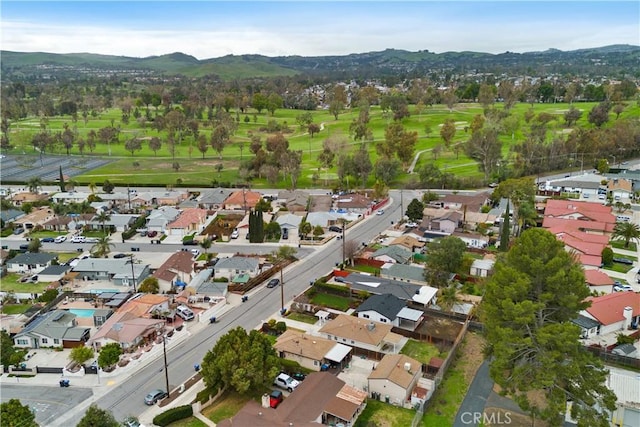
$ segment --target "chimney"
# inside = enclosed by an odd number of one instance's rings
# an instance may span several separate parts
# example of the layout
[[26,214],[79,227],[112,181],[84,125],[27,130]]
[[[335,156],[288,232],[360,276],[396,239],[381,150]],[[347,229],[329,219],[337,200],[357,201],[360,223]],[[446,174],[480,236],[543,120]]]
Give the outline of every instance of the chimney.
[[404,365],[404,369],[409,372],[411,369],[411,364],[409,362],[405,362]]
[[367,325],[367,329],[370,331],[373,331],[375,328],[375,323],[371,322]]
[[623,325],[623,330],[626,330],[630,328],[632,316],[633,309],[629,306],[626,306],[623,311],[624,322]]

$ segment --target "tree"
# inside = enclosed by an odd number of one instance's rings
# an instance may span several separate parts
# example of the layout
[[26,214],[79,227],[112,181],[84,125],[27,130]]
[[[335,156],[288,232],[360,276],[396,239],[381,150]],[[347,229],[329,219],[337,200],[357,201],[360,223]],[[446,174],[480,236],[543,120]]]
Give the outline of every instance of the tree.
[[24,405],[17,399],[11,399],[0,404],[0,417],[3,427],[38,427],[38,425],[35,421],[35,414],[28,405]]
[[153,151],[155,156],[157,156],[157,152],[161,149],[162,143],[159,137],[154,136],[150,139],[148,144],[149,148]]
[[502,143],[498,138],[497,132],[493,129],[484,128],[473,133],[471,137],[467,142],[464,147],[466,154],[473,159],[480,163],[478,165],[480,171],[484,172],[485,183],[493,172],[502,156]]
[[617,222],[614,228],[612,235],[614,239],[618,238],[624,240],[624,247],[628,248],[631,241],[633,240],[637,242],[640,238],[640,226],[632,222]]
[[64,179],[64,176],[62,172],[62,168],[60,164],[59,169],[59,184],[61,193],[66,191],[66,187]]
[[317,133],[319,133],[321,129],[319,124],[314,123],[310,123],[307,128],[309,135],[310,133],[311,139]]
[[425,279],[433,286],[439,288],[445,287],[449,281],[450,274],[458,272],[463,263],[464,253],[466,249],[466,245],[460,238],[452,236],[448,236],[429,243],[427,249],[427,262],[425,268]]
[[29,243],[28,247],[28,251],[34,253],[38,253],[42,245],[40,239],[36,237],[32,239]]
[[38,177],[34,177],[29,180],[28,185],[29,192],[38,194],[39,190],[42,186],[42,180]]
[[308,234],[312,232],[313,227],[310,222],[302,221],[299,226],[299,233],[306,237],[308,236]]
[[279,370],[279,359],[268,338],[258,330],[252,330],[248,333],[241,327],[237,327],[221,337],[213,348],[204,356],[201,369],[202,376],[208,388],[219,387],[230,388],[242,395],[252,391],[270,387]]
[[[608,415],[604,410],[612,411],[615,407],[616,397],[605,385],[607,374],[600,361],[585,350],[579,340],[580,328],[571,322],[591,303],[585,300],[589,294],[582,267],[573,254],[565,251],[564,244],[548,231],[533,227],[522,234],[503,257],[499,257],[494,268],[494,273],[487,283],[483,304],[483,318],[488,345],[487,351],[491,358],[490,373],[495,382],[525,410],[555,426],[563,425],[567,400],[573,401],[571,414],[579,425],[608,426]],[[543,392],[544,400],[530,398],[532,392]]]
[[101,224],[103,232],[106,235],[105,223],[111,219],[111,215],[108,212],[104,210],[100,210],[98,214],[95,215],[94,220],[98,221]]
[[119,343],[110,343],[103,346],[100,351],[98,358],[98,366],[103,369],[106,368],[111,367],[116,364],[119,360],[119,358],[122,353],[122,349]]
[[[351,239],[344,241],[344,258],[345,263],[348,259],[352,265],[353,263],[353,259],[357,253],[360,248],[360,244],[355,240]],[[343,227],[345,227],[345,224],[343,224]]]
[[102,187],[103,191],[108,194],[111,194],[115,188],[115,185],[110,182],[109,180],[105,180]]
[[275,93],[271,93],[268,97],[267,100],[267,104],[266,108],[270,113],[273,117],[275,115],[275,111],[279,108],[282,108],[283,104],[283,99],[279,95]]
[[604,247],[601,253],[602,263],[606,266],[611,266],[613,263],[614,254],[613,250],[609,247]]
[[318,225],[313,228],[313,233],[312,231],[315,240],[324,234],[324,229],[319,225]]
[[265,228],[265,238],[268,240],[279,240],[281,235],[281,228],[279,224],[275,221],[271,221],[273,222],[268,223],[266,227]]
[[200,243],[200,245],[203,249],[206,255],[208,250],[211,248],[213,242],[211,238],[204,238]]
[[581,117],[582,115],[582,111],[578,110],[575,106],[571,106],[564,114],[564,119],[567,126],[570,127],[574,125]]
[[249,215],[249,239],[250,243],[262,243],[264,240],[264,226],[263,215],[262,211],[252,210]]
[[83,417],[77,425],[77,427],[117,427],[121,424],[115,419],[113,415],[110,411],[99,408],[95,403],[90,405]]
[[145,278],[142,282],[138,287],[138,291],[144,293],[157,294],[159,291],[159,283],[157,278],[152,276],[148,276],[150,277]]
[[230,133],[227,127],[223,124],[216,126],[212,133],[211,138],[211,145],[214,150],[218,153],[220,159],[222,159],[222,152],[225,146],[229,143],[230,139]]
[[14,365],[22,361],[22,357],[17,363],[16,360],[20,357],[15,357],[23,352],[20,350],[16,350],[12,339],[6,331],[3,328],[0,332],[0,362],[3,366],[7,366]]
[[71,361],[79,365],[84,365],[84,363],[94,357],[94,350],[90,347],[83,346],[79,346],[73,348],[70,353],[69,357]]
[[108,235],[104,234],[98,238],[98,241],[92,246],[90,251],[93,256],[98,258],[105,257],[110,253],[111,249],[116,246],[109,240],[111,240]]
[[142,143],[140,139],[136,137],[133,137],[125,142],[125,149],[131,153],[133,157],[135,151],[138,151],[142,149]]
[[423,217],[424,211],[424,204],[419,200],[414,198],[409,204],[406,211],[405,215],[408,217],[410,221],[414,222],[421,221]]
[[588,115],[588,119],[589,123],[593,124],[599,128],[605,123],[609,121],[609,113],[611,106],[609,102],[602,102],[592,108]]
[[446,147],[449,148],[455,136],[456,132],[456,128],[455,123],[453,119],[447,119],[442,126],[440,131],[440,135]]

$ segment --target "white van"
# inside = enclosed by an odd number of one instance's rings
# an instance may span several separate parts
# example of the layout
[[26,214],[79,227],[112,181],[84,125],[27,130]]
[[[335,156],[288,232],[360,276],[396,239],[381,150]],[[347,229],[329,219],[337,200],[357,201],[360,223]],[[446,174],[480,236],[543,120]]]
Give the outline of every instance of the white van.
[[184,320],[187,321],[193,320],[195,316],[192,310],[186,306],[182,305],[179,305],[176,309],[176,314]]

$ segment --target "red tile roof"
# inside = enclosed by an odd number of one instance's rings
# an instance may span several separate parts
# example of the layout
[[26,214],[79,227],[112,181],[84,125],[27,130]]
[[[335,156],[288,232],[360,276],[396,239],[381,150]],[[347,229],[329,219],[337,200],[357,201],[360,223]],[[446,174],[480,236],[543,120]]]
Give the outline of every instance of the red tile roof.
[[542,227],[550,229],[557,227],[565,231],[576,230],[583,231],[588,230],[603,233],[612,233],[615,226],[615,222],[609,223],[594,221],[575,219],[556,218],[548,216],[544,216]]
[[207,210],[198,208],[188,208],[183,210],[177,219],[169,224],[168,224],[167,228],[188,228],[195,224],[202,224],[207,216]]
[[566,217],[576,217],[583,220],[592,221],[615,224],[616,219],[612,212],[612,207],[596,203],[572,201],[573,200],[548,200],[544,212],[544,217],[553,217],[557,218]]
[[632,308],[632,316],[636,316],[640,315],[640,293],[630,292],[617,292],[606,295],[597,297],[588,297],[585,301],[591,301],[591,306],[585,310],[603,325],[610,325],[624,320],[623,312],[624,308],[628,306]]
[[586,283],[590,286],[611,286],[614,284],[614,280],[606,274],[598,270],[592,269],[588,269],[590,270],[585,270],[585,279]]
[[239,190],[234,192],[228,196],[224,203],[225,207],[231,205],[245,206],[245,201],[247,208],[253,208],[263,196],[260,193],[256,192]]

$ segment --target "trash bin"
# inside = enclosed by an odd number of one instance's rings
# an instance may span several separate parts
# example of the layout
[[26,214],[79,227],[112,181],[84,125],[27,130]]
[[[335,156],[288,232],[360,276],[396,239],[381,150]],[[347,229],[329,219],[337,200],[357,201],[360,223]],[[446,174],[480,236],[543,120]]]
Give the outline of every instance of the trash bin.
[[216,318],[215,316],[210,318],[210,322],[211,324],[216,323]]
[[59,381],[60,387],[69,387],[70,381],[67,379],[62,379]]
[[200,369],[200,365],[199,364],[196,364],[194,365],[194,369],[197,373]]

